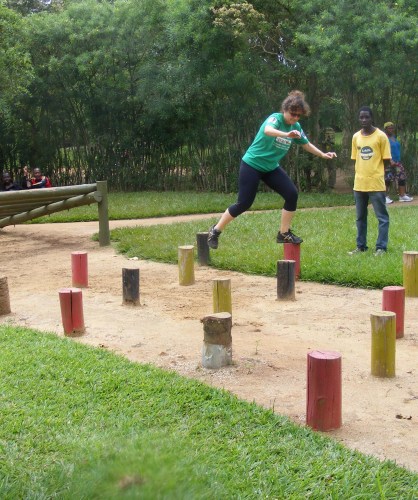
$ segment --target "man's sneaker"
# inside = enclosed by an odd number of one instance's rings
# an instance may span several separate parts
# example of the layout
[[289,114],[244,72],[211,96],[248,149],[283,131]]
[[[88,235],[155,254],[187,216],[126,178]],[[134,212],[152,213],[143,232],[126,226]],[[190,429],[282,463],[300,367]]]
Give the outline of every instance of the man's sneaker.
[[382,256],[386,254],[386,250],[382,249],[377,249],[374,254],[375,257]]
[[279,232],[276,239],[277,243],[288,243],[299,244],[303,242],[303,241],[304,240],[297,236],[289,229],[289,231],[283,233]]
[[213,249],[217,249],[218,247],[218,239],[221,233],[222,232],[216,229],[215,230],[215,226],[212,226],[209,231],[207,241],[209,247]]
[[386,196],[386,204],[390,204],[394,202],[393,201],[390,197]]
[[348,252],[349,255],[355,255],[359,253],[362,253],[366,251],[366,249],[358,247],[357,248],[353,250]]
[[413,201],[413,197],[411,197],[405,194],[406,195],[400,196],[399,197],[399,201],[402,202],[409,202]]

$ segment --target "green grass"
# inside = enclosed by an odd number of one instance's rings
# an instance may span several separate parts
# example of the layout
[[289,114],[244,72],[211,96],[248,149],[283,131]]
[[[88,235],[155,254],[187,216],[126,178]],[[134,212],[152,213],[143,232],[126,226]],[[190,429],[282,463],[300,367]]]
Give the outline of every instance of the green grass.
[[[303,280],[357,287],[381,288],[386,285],[402,285],[402,253],[408,250],[418,250],[418,206],[394,206],[389,208],[390,214],[390,240],[387,254],[379,258],[372,256],[377,234],[377,222],[372,207],[369,211],[369,227],[368,238],[370,250],[361,255],[349,256],[348,251],[355,248],[356,234],[355,207],[298,211],[294,220],[294,231],[305,239],[301,247],[301,276]],[[244,214],[231,223],[222,234],[218,250],[211,252],[211,265],[218,268],[238,271],[251,274],[275,276],[278,259],[283,259],[283,246],[275,244],[275,238],[278,228],[280,213],[276,211],[267,213]],[[123,228],[112,231],[111,236],[118,250],[130,257],[136,257],[171,263],[177,263],[177,249],[179,245],[194,244],[197,231],[206,231],[217,219],[139,228]]]
[[0,440],[0,498],[5,499],[132,499],[156,499],[278,498],[283,499],[320,498],[348,499],[359,498],[414,499],[418,490],[418,475],[399,467],[389,461],[382,462],[348,449],[324,436],[293,424],[288,420],[256,405],[239,400],[231,394],[147,365],[139,365],[101,349],[94,349],[54,335],[4,325],[0,327],[1,413]]
[[[181,192],[141,192],[137,193],[109,193],[109,220],[117,220],[141,218],[169,216],[184,214],[213,213],[223,212],[225,208],[236,201],[236,194]],[[312,207],[323,207],[349,205],[353,205],[353,198],[351,194],[342,194],[300,193],[299,207],[303,208]],[[33,220],[32,223],[89,221],[98,220],[97,205],[93,205],[75,208],[70,210]],[[265,210],[276,209],[284,204],[282,200],[276,193],[258,193],[252,210]]]

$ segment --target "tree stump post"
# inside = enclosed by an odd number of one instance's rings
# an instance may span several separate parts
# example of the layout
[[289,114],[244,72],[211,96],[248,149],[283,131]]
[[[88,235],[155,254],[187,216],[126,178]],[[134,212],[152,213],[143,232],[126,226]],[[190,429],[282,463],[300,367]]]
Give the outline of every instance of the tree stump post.
[[123,304],[140,305],[140,273],[139,269],[122,268],[122,278],[123,300]]
[[231,287],[231,279],[227,278],[212,279],[213,285],[213,313],[228,312],[232,315],[232,310]]
[[277,299],[285,301],[285,300],[294,301],[295,299],[295,261],[291,260],[278,260],[277,263]]
[[301,244],[286,243],[283,245],[284,249],[284,260],[295,260],[295,280],[299,280],[301,273],[301,265],[300,261],[301,251]]
[[232,317],[230,313],[226,312],[221,312],[208,315],[201,319],[204,330],[204,339],[202,351],[202,364],[204,368],[217,369],[232,364],[232,338],[231,334],[232,322]]
[[405,289],[405,295],[408,297],[418,297],[418,251],[404,251],[403,254],[403,285]]
[[59,296],[61,312],[64,334],[68,336],[75,336],[83,334],[85,332],[82,297],[82,290],[77,288],[64,288],[59,291]]
[[199,265],[206,266],[210,263],[210,256],[209,247],[207,241],[208,236],[209,232],[199,232],[196,234],[197,248],[197,256]]
[[178,246],[178,257],[179,279],[179,284],[183,286],[191,285],[195,283],[194,268],[194,245],[188,245],[184,246]]
[[330,351],[318,351],[310,351],[307,356],[307,389],[306,424],[315,430],[324,431],[328,431],[340,428],[342,420],[342,399],[341,376],[341,353]]
[[401,286],[387,286],[383,288],[382,305],[382,311],[390,311],[396,313],[396,339],[404,337],[404,325],[405,303],[405,288]]
[[87,252],[83,251],[77,251],[71,253],[72,275],[72,286],[78,288],[88,288],[88,257]]
[[383,311],[376,313],[372,313],[370,317],[371,321],[371,329],[372,333],[371,346],[371,375],[378,377],[395,377],[396,338],[396,313],[388,311]]
[[3,276],[1,277],[0,278],[0,315],[5,315],[11,313],[10,302],[9,291],[7,277]]

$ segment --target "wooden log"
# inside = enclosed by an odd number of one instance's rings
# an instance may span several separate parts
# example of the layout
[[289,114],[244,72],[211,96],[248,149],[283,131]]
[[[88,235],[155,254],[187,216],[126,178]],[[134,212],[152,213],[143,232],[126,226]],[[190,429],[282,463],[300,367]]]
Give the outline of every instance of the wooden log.
[[213,313],[228,312],[232,314],[231,284],[231,279],[227,278],[212,279],[213,287]]
[[405,289],[405,295],[408,297],[418,297],[418,251],[404,251],[403,254],[403,285]]
[[77,288],[64,288],[59,291],[59,297],[64,334],[68,336],[77,336],[83,334],[85,331],[82,296],[82,290]]
[[85,205],[96,203],[93,192],[92,193],[70,198],[60,201],[50,202],[46,201],[46,204],[25,212],[18,213],[5,217],[0,220],[0,228],[10,225],[18,224],[37,218],[57,212]]
[[340,428],[342,420],[341,358],[341,353],[330,351],[310,351],[307,356],[307,390],[306,421],[307,425],[316,430],[323,431],[328,431]]
[[0,315],[5,315],[10,313],[11,312],[10,303],[9,291],[7,277],[3,276],[1,277],[0,278]]
[[86,251],[76,251],[71,253],[72,275],[72,286],[78,288],[88,288],[88,255]]
[[39,201],[43,201],[45,204],[50,202],[95,192],[97,190],[97,186],[96,182],[91,184],[85,184],[72,186],[45,188],[47,189],[33,189],[17,191],[0,192],[0,198],[1,204],[15,204],[19,205],[28,202]]
[[278,260],[277,263],[277,299],[285,301],[286,300],[295,300],[295,261],[291,260]]
[[301,265],[300,261],[301,251],[301,244],[286,243],[283,245],[284,251],[283,249],[284,255],[284,260],[295,260],[295,280],[299,280],[301,273]]
[[197,248],[197,256],[199,265],[206,266],[210,263],[210,258],[209,247],[207,242],[208,232],[199,232],[196,234]]
[[179,279],[179,284],[183,286],[191,285],[195,283],[194,268],[194,245],[187,245],[183,246],[178,246],[178,257]]
[[140,273],[139,269],[134,269],[122,268],[122,277],[123,299],[123,304],[140,305],[140,298],[139,285]]
[[404,337],[404,325],[405,303],[405,288],[401,286],[387,286],[383,288],[382,305],[382,311],[390,311],[396,313],[396,339]]
[[371,345],[371,375],[379,377],[395,377],[396,338],[396,313],[388,311],[383,311],[376,313],[372,313],[370,317],[371,321],[371,330],[372,334]]
[[232,337],[231,333],[232,325],[232,317],[230,313],[226,312],[221,312],[206,316],[201,320],[204,328],[204,339],[202,351],[202,365],[206,368],[217,369],[232,364]]

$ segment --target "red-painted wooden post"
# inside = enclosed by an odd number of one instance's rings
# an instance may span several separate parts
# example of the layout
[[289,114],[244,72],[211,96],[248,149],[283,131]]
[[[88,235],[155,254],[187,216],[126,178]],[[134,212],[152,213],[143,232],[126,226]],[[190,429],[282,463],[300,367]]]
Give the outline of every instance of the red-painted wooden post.
[[396,338],[402,338],[404,335],[404,325],[405,303],[405,288],[402,286],[387,286],[383,288],[382,307],[382,311],[388,311],[396,313]]
[[87,252],[83,251],[77,251],[71,253],[72,272],[72,287],[88,287],[88,265]]
[[295,260],[295,278],[296,280],[300,278],[301,271],[300,258],[301,248],[301,244],[286,243],[282,246],[284,246],[284,260]]
[[315,430],[326,431],[337,429],[341,427],[342,401],[341,378],[341,354],[337,352],[316,350],[308,353],[307,358],[307,400],[306,423]]
[[59,291],[59,296],[61,311],[62,321],[65,335],[79,335],[85,333],[82,297],[82,290],[77,288],[64,288]]

